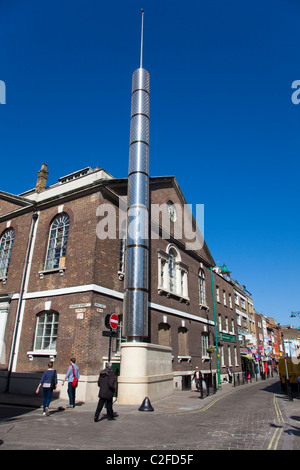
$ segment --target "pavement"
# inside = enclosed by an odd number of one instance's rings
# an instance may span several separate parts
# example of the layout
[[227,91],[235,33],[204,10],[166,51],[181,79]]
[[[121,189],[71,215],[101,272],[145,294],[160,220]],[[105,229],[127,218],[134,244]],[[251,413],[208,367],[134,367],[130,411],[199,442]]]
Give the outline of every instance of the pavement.
[[[241,390],[245,387],[250,387],[260,382],[267,385],[270,380],[273,383],[275,379],[270,378],[264,381],[261,380],[249,382],[242,385],[236,386],[227,382],[222,383],[220,389],[217,390],[215,394],[211,394],[201,399],[199,392],[191,390],[179,391],[174,391],[172,395],[150,403],[156,414],[161,413],[169,413],[198,410],[219,399],[224,395]],[[0,404],[5,405],[18,406],[32,408],[42,408],[42,391],[38,395],[34,394],[30,395],[26,395],[6,393],[0,393]],[[136,413],[141,405],[128,405],[120,404],[114,399],[113,407],[115,412],[125,414]],[[76,403],[77,410],[94,413],[98,400],[96,401],[90,401],[85,403],[81,402]],[[50,405],[50,410],[61,410],[66,408],[68,404],[68,400],[57,398],[53,398]],[[300,397],[295,396],[293,401],[286,400],[289,406],[289,410],[299,414]]]
[[[224,383],[216,393],[201,399],[199,392],[190,390],[180,391],[175,390],[171,396],[150,403],[155,411],[139,411],[140,405],[123,405],[115,401],[113,407],[118,416],[112,425],[103,419],[107,410],[102,410],[101,423],[94,423],[93,419],[97,401],[83,403],[77,402],[74,410],[67,409],[68,401],[54,397],[50,405],[50,418],[42,417],[42,394],[24,395],[0,394],[0,417],[1,431],[0,442],[1,450],[56,450],[60,449],[73,450],[124,450],[131,452],[136,449],[150,451],[159,450],[198,449],[243,449],[300,450],[300,396],[295,397],[292,402],[281,391],[278,378],[270,378],[264,381],[255,381],[234,387],[233,384]],[[258,388],[264,392],[257,395]],[[251,396],[257,396],[252,403]]]

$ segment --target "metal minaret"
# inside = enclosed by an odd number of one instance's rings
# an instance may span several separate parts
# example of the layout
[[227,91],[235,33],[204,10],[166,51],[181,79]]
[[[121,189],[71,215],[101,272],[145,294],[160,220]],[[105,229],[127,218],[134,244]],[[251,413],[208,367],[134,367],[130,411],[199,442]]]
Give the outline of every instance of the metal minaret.
[[124,310],[124,333],[128,341],[137,342],[148,336],[148,263],[149,241],[148,233],[149,229],[148,221],[149,203],[149,74],[143,67],[143,37],[144,11],[142,11],[140,67],[133,72],[132,83],[131,118],[128,182],[127,231],[125,285]]

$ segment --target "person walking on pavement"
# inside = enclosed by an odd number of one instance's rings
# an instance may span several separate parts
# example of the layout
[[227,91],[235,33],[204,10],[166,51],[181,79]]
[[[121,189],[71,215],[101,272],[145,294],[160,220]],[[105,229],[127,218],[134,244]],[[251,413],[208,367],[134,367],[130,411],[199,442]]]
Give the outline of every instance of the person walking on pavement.
[[232,366],[228,366],[227,371],[228,373],[229,383],[232,383],[233,372],[232,371]]
[[62,383],[62,387],[63,386],[65,381],[68,380],[68,390],[67,390],[69,398],[69,403],[68,407],[74,408],[75,406],[75,394],[78,383],[80,377],[78,365],[77,367],[76,363],[76,359],[77,358],[73,357],[70,360],[70,365],[66,374],[65,378]]
[[200,371],[199,370],[198,366],[196,366],[193,378],[193,380],[195,380],[196,389],[199,391],[200,391],[200,381],[202,377],[202,375]]
[[49,416],[49,408],[52,397],[52,392],[56,389],[57,383],[57,375],[56,370],[53,370],[53,363],[51,360],[48,364],[48,369],[44,371],[42,375],[41,380],[36,390],[36,394],[38,394],[41,386],[42,384],[43,392],[43,415],[45,415]]
[[107,363],[107,367],[101,371],[98,380],[98,386],[101,388],[98,395],[99,399],[98,404],[96,409],[94,417],[94,421],[97,422],[102,409],[106,401],[107,411],[107,420],[114,420],[114,414],[112,405],[113,395],[115,388],[115,376],[112,370],[112,363]]

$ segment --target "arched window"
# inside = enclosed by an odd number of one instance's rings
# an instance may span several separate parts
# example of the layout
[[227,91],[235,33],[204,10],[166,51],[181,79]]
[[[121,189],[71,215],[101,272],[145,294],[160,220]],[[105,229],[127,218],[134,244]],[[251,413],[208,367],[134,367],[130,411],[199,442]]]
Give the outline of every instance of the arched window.
[[176,284],[176,266],[175,264],[177,256],[175,249],[171,248],[169,251],[169,286],[170,292],[171,292],[175,293],[177,285]]
[[68,238],[69,226],[69,216],[66,214],[59,214],[53,221],[50,228],[50,232],[47,252],[45,268],[47,270],[54,269],[59,267],[63,265],[66,254],[67,242]]
[[178,356],[188,356],[189,354],[188,332],[187,328],[183,327],[179,327],[178,330]]
[[10,229],[6,230],[3,234],[0,241],[0,278],[5,278],[7,275],[11,254],[14,238],[14,231],[11,227]]
[[205,277],[204,270],[200,268],[198,277],[199,289],[199,304],[205,306],[206,304],[205,285]]
[[166,292],[169,294],[173,294],[188,301],[188,266],[181,262],[181,258],[180,253],[174,245],[170,244],[165,252],[158,250],[158,285],[159,293]]
[[34,348],[35,351],[55,351],[56,349],[57,336],[58,324],[58,313],[54,311],[45,311],[37,314],[37,321]]
[[170,346],[171,344],[170,329],[170,325],[169,325],[165,323],[160,323],[158,326],[158,344],[164,346]]

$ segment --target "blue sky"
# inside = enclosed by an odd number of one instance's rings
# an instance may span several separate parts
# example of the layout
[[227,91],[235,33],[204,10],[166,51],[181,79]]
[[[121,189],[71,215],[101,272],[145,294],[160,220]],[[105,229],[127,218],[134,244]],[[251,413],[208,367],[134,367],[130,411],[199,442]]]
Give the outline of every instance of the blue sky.
[[6,83],[6,105],[0,105],[1,190],[17,194],[35,186],[37,173],[43,163],[47,163],[49,172],[48,183],[55,183],[59,177],[86,166],[101,166],[116,177],[126,177],[128,171],[131,78],[133,70],[139,66],[139,52],[141,8],[145,9],[144,38],[144,66],[150,73],[150,176],[175,175],[188,203],[205,205],[205,239],[215,260],[220,264],[226,263],[235,278],[252,293],[256,310],[284,324],[300,325],[300,319],[291,320],[290,310],[300,310],[299,279],[300,251],[299,247],[300,227],[299,215],[300,187],[300,106],[292,103],[292,82],[300,79],[299,45],[300,41],[300,6],[298,0],[191,0],[181,1],[157,0],[101,2],[97,0],[26,0],[0,0],[0,42],[1,46],[0,79]]

